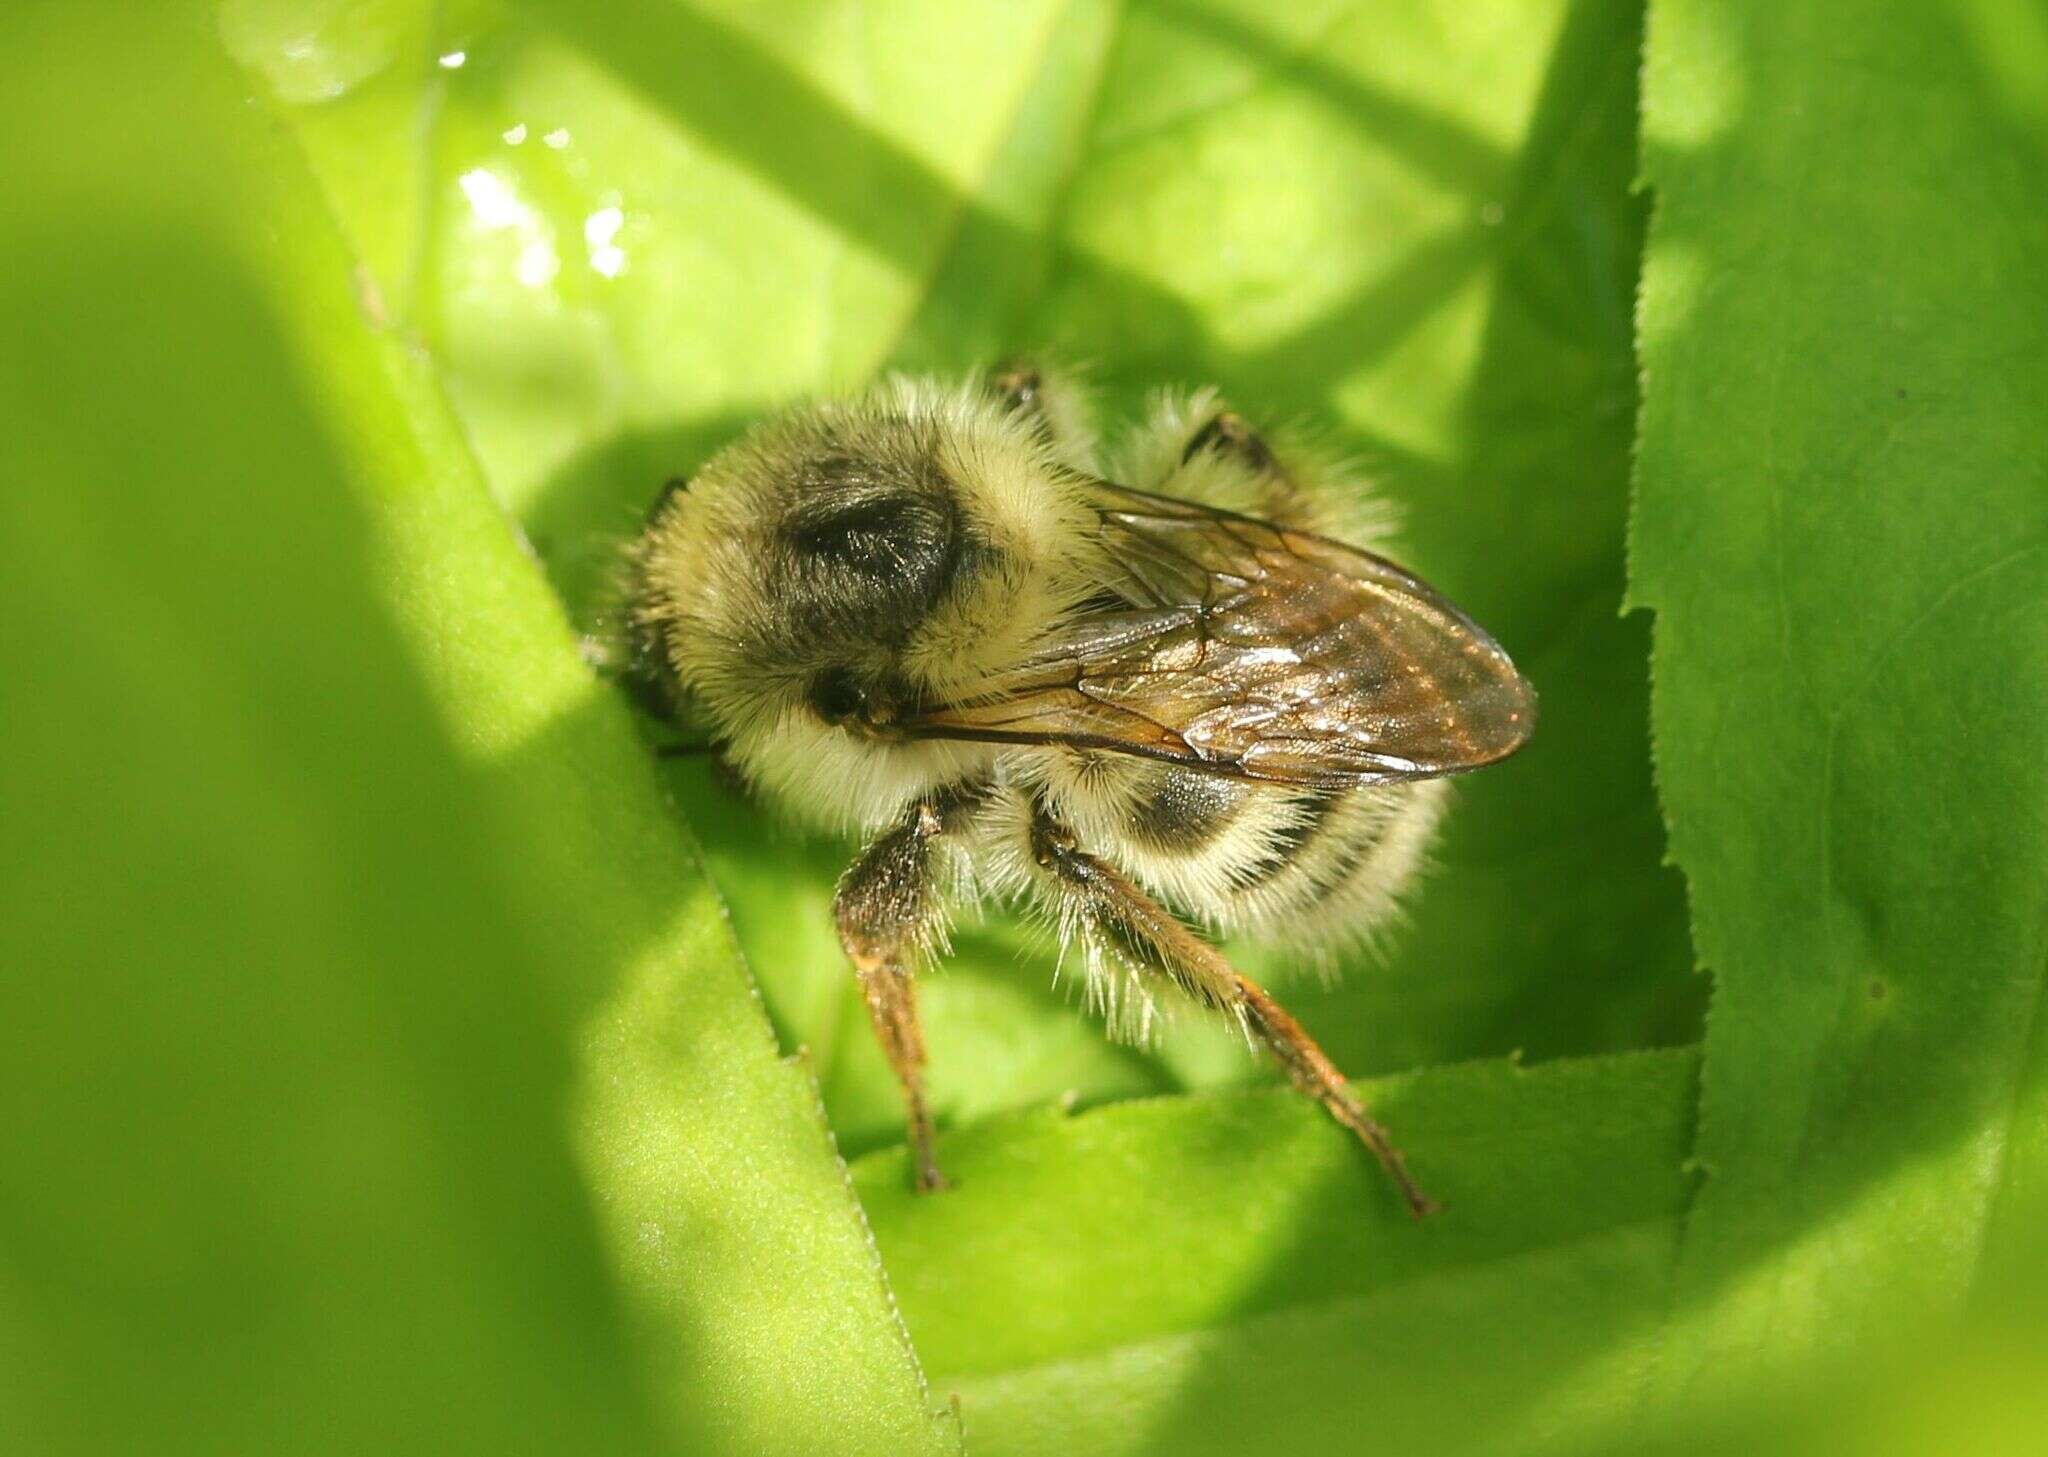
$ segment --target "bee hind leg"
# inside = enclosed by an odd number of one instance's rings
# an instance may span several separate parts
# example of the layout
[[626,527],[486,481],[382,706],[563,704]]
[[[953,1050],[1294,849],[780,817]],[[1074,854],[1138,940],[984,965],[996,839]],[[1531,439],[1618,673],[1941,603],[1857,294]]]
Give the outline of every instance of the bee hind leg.
[[1030,832],[1032,861],[1047,880],[1063,918],[1078,923],[1083,933],[1141,972],[1162,976],[1197,1003],[1232,1016],[1277,1059],[1299,1089],[1315,1099],[1372,1152],[1398,1188],[1412,1216],[1420,1218],[1440,1208],[1418,1187],[1386,1130],[1370,1116],[1331,1061],[1300,1024],[1265,991],[1110,864],[1080,849],[1071,833],[1042,802],[1034,806]]
[[1189,393],[1171,392],[1158,396],[1142,422],[1118,444],[1112,473],[1126,485],[1260,518],[1287,527],[1317,531],[1368,549],[1384,546],[1394,524],[1389,507],[1353,462],[1300,428],[1260,429],[1210,387]]
[[902,821],[873,840],[840,879],[833,907],[840,940],[854,966],[877,1038],[901,1086],[905,1106],[907,1135],[915,1163],[916,1188],[926,1192],[948,1187],[935,1158],[935,1130],[924,1088],[926,1049],[917,1007],[915,973],[944,939],[947,910],[943,884],[940,838],[970,805],[961,791],[932,796],[912,806]]
[[1248,469],[1264,474],[1285,475],[1285,470],[1276,459],[1267,440],[1234,410],[1223,408],[1210,415],[1188,438],[1181,451],[1180,462],[1186,464],[1206,449],[1237,457]]
[[1336,476],[1326,463],[1298,446],[1277,446],[1235,410],[1217,403],[1185,434],[1174,470],[1198,483],[1208,459],[1228,464],[1224,483],[1234,476],[1241,480],[1242,506],[1251,514],[1285,525],[1320,529],[1326,525],[1330,507],[1342,496]]

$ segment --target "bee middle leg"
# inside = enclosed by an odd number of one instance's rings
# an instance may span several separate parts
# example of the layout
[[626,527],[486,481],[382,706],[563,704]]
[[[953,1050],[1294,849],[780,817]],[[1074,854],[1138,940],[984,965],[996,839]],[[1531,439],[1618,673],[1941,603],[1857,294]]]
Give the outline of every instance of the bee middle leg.
[[1080,849],[1073,835],[1041,801],[1034,805],[1030,831],[1032,859],[1052,881],[1065,911],[1091,936],[1143,972],[1163,976],[1198,1003],[1233,1016],[1276,1058],[1299,1089],[1315,1099],[1373,1153],[1397,1187],[1414,1218],[1436,1212],[1439,1206],[1419,1188],[1386,1130],[1371,1117],[1319,1045],[1274,998],[1110,864]]
[[934,1158],[935,1131],[924,1089],[926,1050],[917,1008],[915,974],[944,938],[947,910],[942,877],[940,837],[973,807],[972,792],[954,791],[934,795],[913,805],[902,821],[873,840],[840,879],[833,908],[841,942],[854,966],[878,1041],[901,1086],[918,1190],[931,1192],[948,1186]]
[[1015,357],[999,363],[986,378],[985,387],[1006,412],[1027,421],[1060,460],[1079,471],[1092,472],[1096,468],[1092,402],[1074,373],[1028,357]]

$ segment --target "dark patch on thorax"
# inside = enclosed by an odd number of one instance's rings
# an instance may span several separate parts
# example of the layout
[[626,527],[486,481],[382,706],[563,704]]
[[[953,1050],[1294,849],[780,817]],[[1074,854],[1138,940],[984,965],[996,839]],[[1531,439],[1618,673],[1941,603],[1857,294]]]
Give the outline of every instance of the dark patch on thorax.
[[846,451],[826,451],[806,462],[791,506],[776,528],[776,545],[784,560],[782,579],[788,613],[807,633],[852,637],[890,646],[903,642],[980,556],[966,529],[956,488],[930,450],[909,459],[870,460]]

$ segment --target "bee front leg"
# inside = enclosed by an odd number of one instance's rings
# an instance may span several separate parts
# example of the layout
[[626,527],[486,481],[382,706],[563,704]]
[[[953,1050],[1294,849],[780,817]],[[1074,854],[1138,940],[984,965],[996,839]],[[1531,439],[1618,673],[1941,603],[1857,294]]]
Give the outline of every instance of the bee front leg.
[[969,804],[968,799],[957,791],[915,803],[901,822],[872,841],[839,881],[834,906],[839,936],[857,974],[878,1041],[901,1086],[905,1103],[908,1140],[915,1160],[917,1189],[925,1192],[947,1187],[934,1155],[935,1133],[924,1089],[925,1045],[917,1009],[915,974],[943,940],[947,910],[943,893],[940,837]]
[[1163,976],[1196,1002],[1231,1015],[1276,1057],[1297,1087],[1315,1099],[1369,1148],[1395,1183],[1414,1218],[1436,1212],[1439,1206],[1419,1188],[1385,1129],[1369,1115],[1328,1057],[1296,1020],[1259,985],[1235,969],[1214,947],[1202,940],[1115,867],[1079,848],[1072,834],[1042,802],[1034,806],[1030,833],[1032,860],[1050,882],[1064,919],[1076,922],[1097,944],[1142,972]]

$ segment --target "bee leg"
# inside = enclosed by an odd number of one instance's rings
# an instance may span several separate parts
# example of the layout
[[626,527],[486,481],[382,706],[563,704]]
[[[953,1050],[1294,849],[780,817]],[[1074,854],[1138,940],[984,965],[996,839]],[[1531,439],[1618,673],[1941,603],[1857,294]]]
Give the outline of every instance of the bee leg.
[[1417,1185],[1385,1129],[1369,1115],[1333,1064],[1300,1024],[1266,992],[1114,867],[1079,849],[1071,832],[1041,803],[1034,806],[1031,833],[1032,860],[1054,883],[1063,911],[1106,947],[1142,971],[1164,976],[1198,1003],[1233,1016],[1276,1057],[1299,1089],[1313,1097],[1370,1149],[1396,1185],[1412,1215],[1418,1219],[1440,1208]]
[[1237,411],[1226,407],[1217,409],[1188,436],[1180,452],[1179,463],[1184,468],[1208,452],[1236,462],[1251,482],[1251,499],[1246,503],[1252,513],[1282,524],[1316,529],[1327,525],[1324,496],[1329,492],[1328,474],[1312,460],[1279,451]]
[[1234,410],[1226,408],[1215,411],[1189,438],[1181,451],[1181,461],[1184,465],[1205,450],[1213,449],[1236,457],[1253,470],[1262,474],[1287,475],[1264,437]]
[[986,379],[986,388],[1007,412],[1027,420],[1058,459],[1077,470],[1093,473],[1096,464],[1091,405],[1086,392],[1072,374],[1025,357],[1016,357],[999,363]]
[[1391,535],[1392,513],[1354,464],[1296,430],[1262,431],[1208,388],[1189,395],[1162,396],[1120,451],[1118,479],[1129,486],[1257,517],[1280,525],[1330,535],[1354,545],[1377,550]]
[[988,388],[1008,412],[1023,415],[1035,421],[1044,421],[1044,377],[1041,369],[1027,359],[1007,359],[998,364],[988,378]]
[[839,881],[834,908],[840,939],[856,971],[879,1043],[902,1087],[908,1138],[916,1164],[916,1187],[923,1192],[947,1187],[934,1156],[935,1133],[924,1090],[925,1046],[916,1004],[915,971],[943,937],[946,916],[937,841],[968,801],[957,793],[932,797],[913,806],[902,822],[873,840]]

